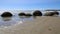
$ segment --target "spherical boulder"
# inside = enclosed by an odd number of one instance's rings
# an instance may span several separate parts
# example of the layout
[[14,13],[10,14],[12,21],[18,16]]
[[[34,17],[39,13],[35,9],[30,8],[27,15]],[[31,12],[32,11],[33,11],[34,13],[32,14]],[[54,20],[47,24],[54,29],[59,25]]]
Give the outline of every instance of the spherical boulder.
[[5,17],[12,17],[12,14],[9,12],[5,12],[0,16]]
[[22,13],[17,14],[20,16],[25,16],[25,13],[22,12]]
[[37,10],[33,12],[33,16],[42,16],[42,15],[41,11]]

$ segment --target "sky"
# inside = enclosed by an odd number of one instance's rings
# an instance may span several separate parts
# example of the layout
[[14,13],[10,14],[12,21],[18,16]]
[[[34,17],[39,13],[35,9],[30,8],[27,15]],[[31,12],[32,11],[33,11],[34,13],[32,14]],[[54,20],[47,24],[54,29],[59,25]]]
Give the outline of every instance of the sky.
[[11,10],[9,9],[14,10],[18,9],[23,10],[29,10],[40,9],[44,10],[45,9],[60,9],[60,0],[0,0],[0,10],[5,10],[3,9],[7,10]]

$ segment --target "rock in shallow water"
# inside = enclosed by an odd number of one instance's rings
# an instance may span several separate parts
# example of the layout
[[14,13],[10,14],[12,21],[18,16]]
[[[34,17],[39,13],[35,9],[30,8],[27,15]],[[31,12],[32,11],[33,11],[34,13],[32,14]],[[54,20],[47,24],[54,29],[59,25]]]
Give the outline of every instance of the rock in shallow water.
[[12,14],[9,12],[5,12],[0,16],[5,17],[12,17]]
[[42,16],[42,15],[41,11],[37,10],[35,12],[34,10],[33,16]]
[[24,15],[27,16],[32,16],[32,15],[28,13],[29,14]]
[[17,14],[20,16],[25,16],[25,13],[22,12],[22,13]]
[[56,11],[52,12],[47,12],[43,15],[46,16],[51,16],[58,15],[60,14]]

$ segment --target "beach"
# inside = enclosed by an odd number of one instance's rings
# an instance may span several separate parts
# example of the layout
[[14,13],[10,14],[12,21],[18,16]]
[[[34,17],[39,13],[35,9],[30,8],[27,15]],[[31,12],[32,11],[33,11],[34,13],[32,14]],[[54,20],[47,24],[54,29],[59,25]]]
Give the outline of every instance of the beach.
[[60,34],[60,17],[50,16],[42,16],[40,17],[38,16],[36,17],[31,21],[26,20],[25,22],[23,21],[19,21],[18,24],[11,26],[3,28],[0,28],[0,34]]

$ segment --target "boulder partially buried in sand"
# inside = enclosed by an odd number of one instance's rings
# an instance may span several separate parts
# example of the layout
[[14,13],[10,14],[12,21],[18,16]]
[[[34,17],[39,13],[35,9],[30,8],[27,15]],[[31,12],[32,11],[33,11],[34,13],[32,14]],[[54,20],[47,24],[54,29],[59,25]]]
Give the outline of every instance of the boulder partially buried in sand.
[[20,16],[25,16],[25,13],[22,12],[22,13],[17,14]]
[[37,10],[33,12],[33,16],[42,16],[42,15],[41,11]]
[[29,13],[28,13],[24,16],[27,18],[31,17],[33,15]]
[[24,15],[27,16],[32,16],[32,15],[28,13],[29,14]]
[[59,13],[55,11],[53,12],[47,12],[43,15],[46,16],[50,16],[59,15]]
[[9,12],[5,12],[0,16],[5,17],[12,17],[12,14]]
[[54,15],[53,12],[47,12],[43,15],[46,16],[53,16]]
[[57,15],[59,15],[59,12],[55,11],[53,13]]

